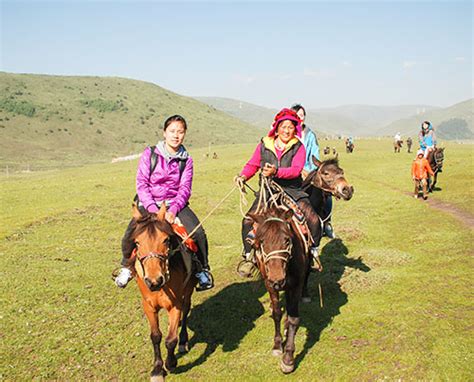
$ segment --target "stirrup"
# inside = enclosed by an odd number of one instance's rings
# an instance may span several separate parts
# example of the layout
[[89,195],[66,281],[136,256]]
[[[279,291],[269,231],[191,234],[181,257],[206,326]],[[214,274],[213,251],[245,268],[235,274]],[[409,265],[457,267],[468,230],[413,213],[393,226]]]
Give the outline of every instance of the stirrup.
[[[196,291],[203,291],[208,290],[214,287],[214,279],[212,275],[209,270],[207,270],[203,269],[202,271],[197,273],[196,276],[196,277],[198,280],[198,284],[196,287]],[[200,273],[205,273],[207,276],[209,280],[209,282],[204,284],[201,284],[200,281],[201,281],[199,276],[197,275]]]

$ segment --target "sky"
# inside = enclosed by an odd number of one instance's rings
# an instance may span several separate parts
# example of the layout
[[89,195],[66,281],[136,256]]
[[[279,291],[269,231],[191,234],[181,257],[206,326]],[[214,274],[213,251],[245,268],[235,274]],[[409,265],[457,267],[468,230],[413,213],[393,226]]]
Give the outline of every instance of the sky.
[[0,70],[5,72],[72,75],[117,76],[148,81],[182,95],[193,96],[227,97],[277,109],[298,102],[309,108],[333,107],[348,104],[397,105],[420,104],[446,107],[473,97],[473,2],[407,1],[351,1],[347,2],[297,1],[222,1],[218,2],[106,1],[0,1],[1,24],[0,39]]

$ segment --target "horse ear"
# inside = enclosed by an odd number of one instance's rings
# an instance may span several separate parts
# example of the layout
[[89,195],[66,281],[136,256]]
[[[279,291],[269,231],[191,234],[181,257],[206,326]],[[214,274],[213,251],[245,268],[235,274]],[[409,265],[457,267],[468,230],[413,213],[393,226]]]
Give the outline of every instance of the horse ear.
[[312,160],[315,165],[319,168],[321,166],[321,162],[318,160],[313,156],[312,155]]
[[156,214],[159,221],[164,221],[166,213],[166,206],[164,202],[162,202],[160,209]]
[[132,216],[134,220],[138,220],[143,217],[142,216],[140,212],[136,203],[133,203],[132,206]]

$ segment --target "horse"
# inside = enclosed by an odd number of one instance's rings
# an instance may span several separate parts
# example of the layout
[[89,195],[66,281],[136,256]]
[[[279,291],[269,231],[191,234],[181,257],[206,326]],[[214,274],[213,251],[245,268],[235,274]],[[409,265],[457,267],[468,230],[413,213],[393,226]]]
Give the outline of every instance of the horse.
[[443,163],[444,159],[444,148],[436,148],[428,154],[428,161],[430,166],[434,173],[433,181],[428,173],[428,191],[432,193],[437,182],[438,173],[442,172]]
[[330,147],[328,146],[326,146],[323,151],[324,156],[325,155],[329,155],[330,153]]
[[401,147],[402,149],[403,141],[404,140],[394,140],[393,144],[394,148],[394,153],[400,153]]
[[[304,238],[299,235],[296,223],[293,219],[293,211],[272,206],[261,214],[251,213],[247,215],[253,222],[255,233],[254,246],[256,257],[257,265],[271,300],[272,316],[275,328],[272,355],[282,357],[280,364],[281,371],[286,374],[295,370],[294,354],[295,350],[295,337],[300,323],[299,306],[305,280],[305,273],[309,266],[309,258],[306,252]],[[281,322],[283,314],[279,300],[279,293],[284,291],[285,295],[286,309],[286,316],[284,325],[286,338],[284,340],[281,333]]]
[[411,149],[413,142],[410,136],[409,139],[408,137],[406,141],[407,147],[407,152],[410,153],[411,153]]
[[[179,334],[179,346],[178,351],[182,353],[187,351],[188,347],[187,318],[191,305],[191,297],[197,282],[196,277],[188,275],[184,255],[185,250],[171,226],[165,219],[166,207],[163,203],[158,213],[154,214],[138,209],[134,203],[133,208],[133,217],[137,224],[132,236],[137,246],[134,254],[136,259],[134,275],[142,296],[142,305],[150,326],[150,336],[154,351],[154,364],[151,374],[151,382],[164,381],[167,371],[173,371],[177,365],[177,359],[175,355],[175,349],[178,344],[178,329],[181,319],[181,330]],[[165,340],[167,355],[164,365],[161,354],[160,345],[162,334],[159,327],[159,312],[162,308],[167,311],[169,325],[168,334]]]
[[[326,199],[332,195],[337,199],[349,200],[353,197],[354,190],[353,186],[345,179],[344,171],[339,165],[338,158],[334,158],[324,161],[319,161],[313,155],[312,160],[317,168],[309,173],[303,182],[302,187],[310,196],[311,203],[320,219],[321,227],[323,227],[324,221],[329,218],[324,210],[326,203]],[[311,302],[307,286],[310,273],[310,268],[308,267],[306,273],[303,291],[303,302]],[[312,239],[316,240],[314,244],[318,248],[322,237]]]
[[354,149],[354,144],[348,140],[347,139],[345,143],[346,145],[346,153],[352,153]]

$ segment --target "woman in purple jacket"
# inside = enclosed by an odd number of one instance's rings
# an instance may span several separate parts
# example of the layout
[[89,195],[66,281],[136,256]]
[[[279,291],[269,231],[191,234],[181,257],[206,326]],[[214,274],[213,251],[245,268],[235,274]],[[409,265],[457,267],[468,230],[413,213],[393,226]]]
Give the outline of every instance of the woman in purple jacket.
[[[167,206],[166,219],[170,224],[175,222],[177,216],[189,234],[199,224],[199,220],[189,206],[188,202],[191,195],[193,172],[193,160],[182,144],[184,140],[187,128],[186,120],[181,116],[175,115],[168,118],[164,124],[164,141],[160,141],[155,148],[156,160],[156,166],[151,174],[150,170],[152,153],[150,148],[145,149],[141,157],[137,172],[136,185],[139,209],[146,210],[150,213],[156,213],[163,202]],[[192,236],[198,247],[198,257],[203,269],[196,274],[199,284],[196,290],[206,290],[213,287],[212,277],[209,271],[208,256],[208,241],[204,230],[201,225]],[[122,240],[122,267],[115,281],[117,286],[124,288],[131,278],[131,267],[134,263],[129,259],[136,245],[130,237],[136,225],[136,221],[132,218]]]

